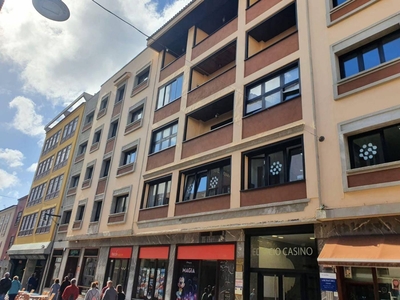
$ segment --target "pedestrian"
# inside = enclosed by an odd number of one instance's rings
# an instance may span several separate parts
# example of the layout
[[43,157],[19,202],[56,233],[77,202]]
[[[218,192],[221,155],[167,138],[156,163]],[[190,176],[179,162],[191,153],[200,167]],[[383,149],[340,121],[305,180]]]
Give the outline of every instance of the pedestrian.
[[36,273],[33,273],[29,278],[27,284],[27,292],[29,293],[36,290],[38,285],[38,280],[36,276]]
[[10,290],[8,292],[9,300],[14,300],[18,293],[21,288],[21,284],[18,276],[14,276],[12,281]]
[[117,292],[118,300],[125,300],[125,295],[123,291],[122,285],[120,284],[117,285],[117,290],[116,288]]
[[84,300],[100,300],[100,293],[97,287],[97,283],[96,281],[91,283],[91,287],[86,294]]
[[60,287],[58,295],[58,300],[63,300],[62,297],[62,295],[64,291],[70,284],[69,278],[70,277],[66,276]]
[[[112,281],[108,281],[107,284],[108,288],[104,292],[102,300],[118,300],[118,296],[117,292],[114,288],[113,286],[113,282]],[[68,299],[63,299],[66,300]]]
[[106,286],[102,288],[101,294],[100,296],[102,300],[103,298],[104,294],[107,289],[111,286],[112,288],[112,281],[110,280],[108,280]]
[[10,273],[8,272],[7,271],[4,275],[4,276],[0,281],[0,300],[4,300],[5,298],[5,296],[10,289],[12,284],[12,283],[9,277],[10,277]]
[[52,294],[56,294],[54,295],[54,299],[57,299],[58,298],[58,294],[61,286],[60,287],[59,280],[57,277],[55,280],[54,278],[54,282],[50,289],[50,297]]
[[76,285],[76,279],[74,278],[70,280],[70,285],[66,287],[62,294],[62,299],[65,300],[76,300],[79,296],[79,289]]

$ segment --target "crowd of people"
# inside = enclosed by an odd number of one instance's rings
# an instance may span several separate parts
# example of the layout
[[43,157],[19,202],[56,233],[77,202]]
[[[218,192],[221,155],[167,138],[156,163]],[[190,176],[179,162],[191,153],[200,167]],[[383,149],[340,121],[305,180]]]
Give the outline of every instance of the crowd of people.
[[[98,281],[92,282],[90,289],[85,294],[84,300],[125,300],[125,296],[122,285],[117,285],[115,289],[113,283],[110,279],[104,288],[100,292]],[[49,295],[54,295],[53,300],[75,300],[80,296],[80,291],[77,285],[77,280],[74,278],[70,279],[70,277],[66,276],[61,284],[58,278],[54,279],[54,282],[50,288]],[[5,300],[7,294],[9,300],[14,300],[18,294],[22,289],[22,286],[18,276],[14,276],[12,281],[10,278],[10,273],[6,272],[0,280],[0,300]],[[28,279],[27,288],[27,292],[34,292],[38,285],[38,280],[35,273]]]

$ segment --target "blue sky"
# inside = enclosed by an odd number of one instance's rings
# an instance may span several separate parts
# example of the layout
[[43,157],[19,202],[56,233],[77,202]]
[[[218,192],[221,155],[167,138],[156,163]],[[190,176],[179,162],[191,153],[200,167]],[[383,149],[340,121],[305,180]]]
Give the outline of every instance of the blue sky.
[[[64,0],[70,10],[71,16],[66,22],[56,22],[45,19],[33,8],[31,0],[6,0],[0,14],[0,133],[0,209],[17,203],[16,199],[26,195],[29,191],[44,138],[44,126],[69,103],[76,99],[82,92],[95,93],[105,81],[121,68],[145,47],[146,39],[133,29],[109,14],[89,0],[74,1]],[[148,34],[153,33],[191,0],[116,0],[112,1],[96,0],[101,4],[116,13]]]

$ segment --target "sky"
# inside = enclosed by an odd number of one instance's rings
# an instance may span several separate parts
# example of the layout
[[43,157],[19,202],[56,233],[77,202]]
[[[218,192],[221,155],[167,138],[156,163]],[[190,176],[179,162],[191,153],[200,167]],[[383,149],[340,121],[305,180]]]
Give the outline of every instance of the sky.
[[[102,84],[146,47],[146,38],[135,30],[98,6],[91,0],[63,0],[70,10],[70,18],[63,22],[57,22],[46,19],[35,10],[31,0],[6,0],[0,12],[0,210],[17,203],[17,199],[29,193],[44,139],[44,127],[67,105],[73,101],[83,92],[93,94],[100,90]],[[95,0],[100,4],[137,27],[148,35],[152,34],[187,4],[191,0]]]

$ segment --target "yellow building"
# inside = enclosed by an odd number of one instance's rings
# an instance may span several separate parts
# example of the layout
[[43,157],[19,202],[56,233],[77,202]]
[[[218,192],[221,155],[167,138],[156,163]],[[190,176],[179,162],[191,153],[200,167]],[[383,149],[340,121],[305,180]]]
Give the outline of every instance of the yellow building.
[[48,266],[47,259],[52,250],[53,239],[58,221],[62,197],[66,184],[66,179],[69,173],[76,141],[81,122],[86,100],[91,95],[84,93],[52,120],[45,128],[46,136],[27,202],[21,220],[20,226],[14,244],[8,251],[12,264],[11,274],[20,276],[23,287],[31,275],[35,272],[39,283],[34,289],[39,290]]

